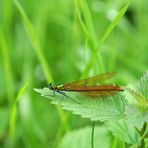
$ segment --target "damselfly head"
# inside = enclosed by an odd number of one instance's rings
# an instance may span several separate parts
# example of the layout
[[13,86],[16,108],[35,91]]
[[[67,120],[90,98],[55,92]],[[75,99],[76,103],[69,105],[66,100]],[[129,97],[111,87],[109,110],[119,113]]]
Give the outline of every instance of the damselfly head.
[[50,90],[54,90],[54,87],[52,81],[49,85],[48,83],[48,87]]

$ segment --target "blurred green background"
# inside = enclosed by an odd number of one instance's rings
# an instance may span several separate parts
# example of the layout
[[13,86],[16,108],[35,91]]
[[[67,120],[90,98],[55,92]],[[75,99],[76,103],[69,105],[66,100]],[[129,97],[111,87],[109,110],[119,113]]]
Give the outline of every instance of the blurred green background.
[[119,12],[125,5],[127,1],[119,0],[89,0],[85,1],[77,0],[25,0],[14,1],[10,0],[0,0],[0,147],[57,147],[61,141],[62,137],[74,129],[78,129],[87,125],[91,125],[90,121],[74,115],[50,104],[49,100],[38,95],[32,88],[42,88],[52,81],[56,84],[60,84],[66,82],[108,71],[117,71],[118,75],[114,80],[117,84],[126,85],[135,83],[147,69],[148,61],[148,0],[138,0],[132,1],[124,15],[115,27],[113,31],[109,32],[108,38],[101,44],[100,42],[109,25],[114,19]]

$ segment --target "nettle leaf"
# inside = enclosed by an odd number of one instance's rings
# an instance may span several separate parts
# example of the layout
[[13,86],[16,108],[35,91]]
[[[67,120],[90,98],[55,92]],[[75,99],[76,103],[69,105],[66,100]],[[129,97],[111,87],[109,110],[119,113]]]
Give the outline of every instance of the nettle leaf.
[[126,104],[124,97],[121,93],[119,93],[113,96],[111,96],[104,98],[94,98],[92,99],[91,97],[85,96],[79,93],[75,92],[66,92],[66,95],[69,97],[64,96],[61,94],[56,92],[54,97],[53,95],[53,91],[48,88],[45,88],[41,89],[33,89],[37,92],[41,94],[41,96],[43,96],[47,97],[52,100],[52,103],[58,105],[60,105],[63,109],[71,111],[75,114],[81,115],[83,117],[91,119],[92,121],[96,121],[100,120],[101,121],[105,121],[111,119],[118,119],[122,117],[123,117],[124,113],[125,104]]
[[133,125],[131,125],[125,120],[127,119],[122,118],[124,119],[116,120],[112,120],[105,122],[105,127],[106,125],[107,129],[111,131],[114,136],[120,139],[120,140],[129,144],[138,144],[140,140],[140,137],[136,129],[135,127],[134,129]]
[[140,80],[138,83],[137,87],[139,92],[140,94],[141,92],[141,96],[142,94],[145,98],[146,99],[148,100],[148,70],[145,75],[144,73],[144,75]]
[[129,93],[134,97],[137,102],[135,105],[138,109],[139,107],[139,110],[143,112],[147,112],[148,110],[148,71],[140,80],[137,85],[137,90],[134,90],[128,89]]
[[[91,148],[91,137],[92,127],[86,127],[81,129],[75,130],[66,134],[63,138],[60,144],[59,143],[59,148]],[[99,126],[95,127],[94,136],[94,147],[96,148],[100,146],[102,148],[108,148],[112,147],[112,137],[110,133],[107,129],[103,127],[97,127]]]
[[132,105],[128,105],[127,107],[126,105],[125,114],[126,114],[126,118],[125,118],[130,126],[131,124],[132,126],[137,128],[140,129],[142,128],[144,123],[147,122],[148,122],[148,111],[142,112],[137,108],[136,107]]
[[129,124],[132,125],[137,128],[140,129],[142,128],[145,122],[148,122],[148,116],[147,118],[148,112],[148,71],[139,81],[137,85],[137,90],[134,90],[128,89],[128,91],[133,97],[138,102],[131,105],[128,105],[125,110],[126,115],[126,119]]

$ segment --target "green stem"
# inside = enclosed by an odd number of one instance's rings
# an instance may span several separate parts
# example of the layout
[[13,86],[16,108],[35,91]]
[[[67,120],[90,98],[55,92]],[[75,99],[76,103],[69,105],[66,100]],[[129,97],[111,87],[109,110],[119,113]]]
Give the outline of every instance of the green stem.
[[94,148],[94,133],[95,123],[93,123],[92,128],[91,141],[91,148]]

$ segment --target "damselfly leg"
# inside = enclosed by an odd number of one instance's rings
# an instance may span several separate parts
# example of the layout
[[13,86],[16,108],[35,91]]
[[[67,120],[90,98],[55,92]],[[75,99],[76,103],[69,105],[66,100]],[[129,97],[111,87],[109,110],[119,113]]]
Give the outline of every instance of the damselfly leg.
[[60,101],[60,105],[61,103],[64,98],[65,97],[66,97],[79,104],[81,104],[81,103],[75,100],[67,95],[66,94],[65,92],[59,90],[55,91],[57,92],[63,95],[63,96]]

